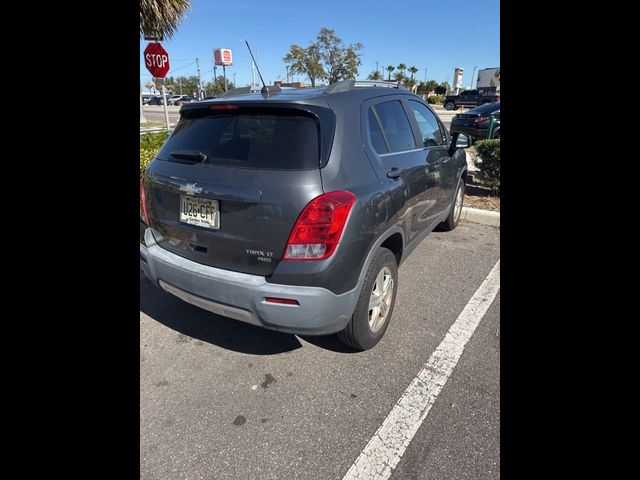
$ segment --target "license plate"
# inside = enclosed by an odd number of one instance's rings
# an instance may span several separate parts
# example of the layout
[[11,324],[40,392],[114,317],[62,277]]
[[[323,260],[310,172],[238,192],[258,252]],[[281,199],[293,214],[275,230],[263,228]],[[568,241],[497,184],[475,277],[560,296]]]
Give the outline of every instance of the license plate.
[[180,222],[205,228],[216,229],[220,229],[220,221],[219,202],[216,200],[197,198],[184,195],[180,195]]

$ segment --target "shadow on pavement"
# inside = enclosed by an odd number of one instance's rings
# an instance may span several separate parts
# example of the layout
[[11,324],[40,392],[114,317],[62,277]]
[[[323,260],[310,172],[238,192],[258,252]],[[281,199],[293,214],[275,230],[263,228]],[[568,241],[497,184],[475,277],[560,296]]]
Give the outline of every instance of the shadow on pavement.
[[179,299],[155,286],[141,273],[140,284],[140,310],[153,319],[176,331],[188,336],[226,349],[243,353],[262,355],[270,355],[292,351],[302,346],[296,336],[267,330],[214,314],[187,303]]

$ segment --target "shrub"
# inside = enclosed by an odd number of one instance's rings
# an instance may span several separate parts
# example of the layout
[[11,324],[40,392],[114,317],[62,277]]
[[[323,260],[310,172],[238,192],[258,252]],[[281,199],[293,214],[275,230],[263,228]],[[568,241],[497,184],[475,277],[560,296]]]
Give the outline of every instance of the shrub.
[[433,96],[427,97],[427,103],[430,104],[442,104],[444,99],[445,98],[441,95],[437,95]]
[[492,193],[500,195],[500,139],[493,139],[491,140],[482,140],[475,143],[476,150],[479,158],[474,162],[482,173],[482,183],[487,187],[491,189]]
[[142,175],[145,171],[149,163],[153,159],[168,137],[168,131],[164,131],[162,132],[148,133],[141,136],[140,139],[140,174]]

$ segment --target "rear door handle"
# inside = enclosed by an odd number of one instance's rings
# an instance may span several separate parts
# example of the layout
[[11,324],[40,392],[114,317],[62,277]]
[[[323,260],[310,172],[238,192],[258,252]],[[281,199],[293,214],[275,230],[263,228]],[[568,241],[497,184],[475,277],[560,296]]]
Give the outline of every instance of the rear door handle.
[[401,175],[401,171],[399,168],[395,167],[394,167],[389,171],[387,173],[387,177],[390,178],[395,179],[400,177]]

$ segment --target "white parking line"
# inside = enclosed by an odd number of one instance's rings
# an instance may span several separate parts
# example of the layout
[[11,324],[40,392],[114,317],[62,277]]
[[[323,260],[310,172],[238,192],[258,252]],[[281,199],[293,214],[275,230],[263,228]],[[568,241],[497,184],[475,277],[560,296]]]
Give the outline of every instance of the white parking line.
[[440,392],[446,383],[461,356],[465,346],[496,296],[500,287],[500,259],[496,264],[472,297],[451,327],[443,340],[411,383],[342,480],[377,480],[388,479],[399,462],[415,434],[426,417]]

